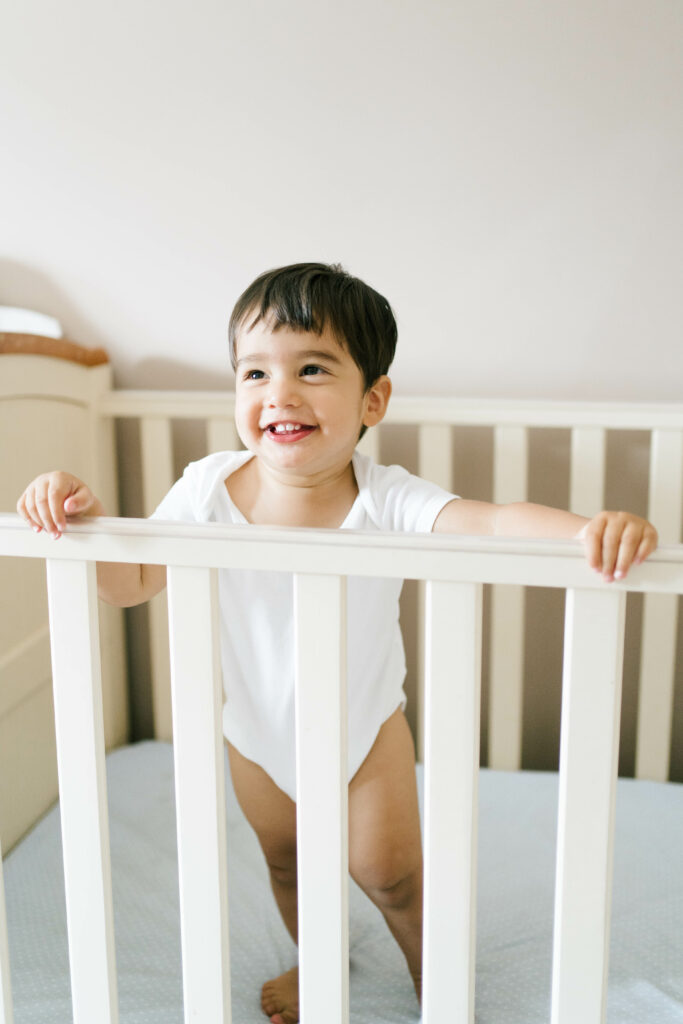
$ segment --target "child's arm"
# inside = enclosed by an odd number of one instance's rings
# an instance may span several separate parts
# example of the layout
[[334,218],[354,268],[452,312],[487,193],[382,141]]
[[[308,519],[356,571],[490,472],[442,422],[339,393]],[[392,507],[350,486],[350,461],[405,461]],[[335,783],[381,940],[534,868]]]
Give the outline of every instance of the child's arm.
[[640,564],[657,546],[657,531],[648,521],[630,513],[603,511],[590,520],[559,509],[527,503],[518,503],[498,506],[490,503],[457,499],[444,506],[433,527],[434,531],[462,534],[512,536],[516,537],[569,538],[581,537],[584,541],[586,556],[590,566],[610,581],[623,578],[632,564]]
[[[101,502],[82,481],[70,474],[58,471],[41,475],[31,482],[21,496],[17,504],[17,511],[37,533],[44,530],[54,539],[59,539],[66,526],[67,516],[101,516],[106,514]],[[162,590],[166,583],[166,571],[164,566],[117,563],[97,563],[98,594],[104,601],[117,606],[126,607],[146,601]]]

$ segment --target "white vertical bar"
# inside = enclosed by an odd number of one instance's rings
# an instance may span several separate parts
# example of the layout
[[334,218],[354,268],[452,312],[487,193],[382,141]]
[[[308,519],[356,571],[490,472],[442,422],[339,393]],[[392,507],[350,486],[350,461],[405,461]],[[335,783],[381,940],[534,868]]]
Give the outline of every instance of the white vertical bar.
[[586,428],[572,428],[571,438],[570,493],[569,510],[577,514],[592,517],[604,508],[604,496],[606,453],[606,431],[602,428]]
[[[663,781],[668,780],[674,696],[678,608],[677,596],[658,594],[645,594],[644,602],[636,749],[636,777]],[[680,431],[656,430],[652,432],[648,518],[656,525],[662,543],[679,543],[683,510],[683,435]]]
[[418,475],[443,488],[448,491],[452,490],[452,428],[447,424],[421,424],[418,433]]
[[[522,761],[523,674],[524,656],[524,588],[519,586],[492,587],[491,600],[491,648],[489,680],[489,766],[499,769],[519,769]],[[496,427],[494,433],[494,503],[503,504],[527,500],[528,474],[527,429],[523,427]]]
[[297,789],[298,910],[299,978],[302,1024],[348,1024],[348,817],[346,673],[346,578],[297,574],[295,578]]
[[567,591],[562,713],[552,989],[552,1024],[600,1024],[604,1021],[606,1000],[613,854],[614,814],[619,738],[625,604],[625,591],[607,590]]
[[224,763],[222,728],[222,689],[219,648],[217,570],[187,567],[168,567],[169,628],[170,633],[175,774],[185,1021],[200,1024],[229,1024],[231,1019],[229,958]]
[[99,647],[95,564],[47,559],[47,573],[62,838],[74,1024],[115,1024],[118,1020],[113,917]]
[[234,421],[233,419],[221,419],[213,417],[208,420],[206,428],[207,432],[207,441],[208,449],[210,453],[228,450],[230,451],[239,450],[241,446]]
[[4,884],[2,864],[2,851],[0,847],[0,1024],[13,1024],[14,1019],[12,1005],[9,948],[6,915]]
[[143,502],[145,515],[149,516],[174,483],[171,422],[169,418],[143,417],[140,422],[141,442],[141,460],[143,480]]
[[376,462],[380,462],[380,448],[381,434],[379,425],[368,429],[361,440],[357,443],[356,447],[359,452],[369,457]]
[[449,1020],[470,1024],[474,1021],[477,824],[477,803],[479,760],[482,590],[481,584],[430,582],[427,586],[425,817],[425,901],[423,969],[423,1024]]
[[[418,475],[449,491],[453,491],[453,430],[450,424],[420,424],[418,431]],[[417,587],[417,632],[416,745],[417,761],[424,761],[425,679],[426,652],[425,647],[425,581],[419,580]]]
[[[155,738],[169,740],[172,736],[170,693],[170,678],[167,597],[165,592],[161,592],[148,603],[148,613],[150,649],[150,662]],[[140,422],[141,440],[141,460],[143,479],[143,506],[145,515],[149,516],[174,483],[171,423],[169,418],[143,417]]]

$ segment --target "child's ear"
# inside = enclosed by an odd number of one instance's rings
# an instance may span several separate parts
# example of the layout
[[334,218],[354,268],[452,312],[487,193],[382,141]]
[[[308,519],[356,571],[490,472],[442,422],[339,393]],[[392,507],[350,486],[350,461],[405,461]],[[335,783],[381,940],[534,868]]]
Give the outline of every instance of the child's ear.
[[367,391],[365,397],[366,407],[363,419],[363,424],[369,427],[377,425],[384,418],[392,391],[392,386],[389,376],[383,375],[377,379],[373,385]]

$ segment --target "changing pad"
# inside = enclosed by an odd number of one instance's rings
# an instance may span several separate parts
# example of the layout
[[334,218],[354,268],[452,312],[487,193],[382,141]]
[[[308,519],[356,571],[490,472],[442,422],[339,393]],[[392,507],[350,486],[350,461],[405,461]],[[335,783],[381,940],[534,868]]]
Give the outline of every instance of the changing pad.
[[[481,770],[480,799],[476,1019],[479,1024],[545,1024],[549,1018],[557,779],[553,773],[507,773]],[[120,1024],[183,1024],[172,748],[166,743],[146,742],[117,750],[107,758]],[[683,1024],[683,786],[621,779],[618,783],[612,937],[607,1021],[613,1024]],[[55,807],[4,861],[15,1024],[71,1024],[71,1015],[59,817]],[[261,983],[292,966],[297,952],[277,913],[260,848],[235,799],[227,773],[227,796],[231,963],[234,1024],[264,1024],[259,1002]],[[420,1012],[403,958],[379,913],[352,882],[350,889],[350,1000],[352,1024],[416,1024]]]

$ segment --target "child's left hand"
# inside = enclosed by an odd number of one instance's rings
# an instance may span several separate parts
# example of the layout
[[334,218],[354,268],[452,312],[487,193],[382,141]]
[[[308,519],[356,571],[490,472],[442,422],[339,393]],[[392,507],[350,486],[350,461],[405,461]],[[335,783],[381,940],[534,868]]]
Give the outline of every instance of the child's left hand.
[[577,536],[584,540],[586,557],[591,568],[601,573],[607,582],[624,579],[631,565],[638,565],[656,549],[658,538],[657,531],[649,521],[630,513],[603,511],[588,522]]

